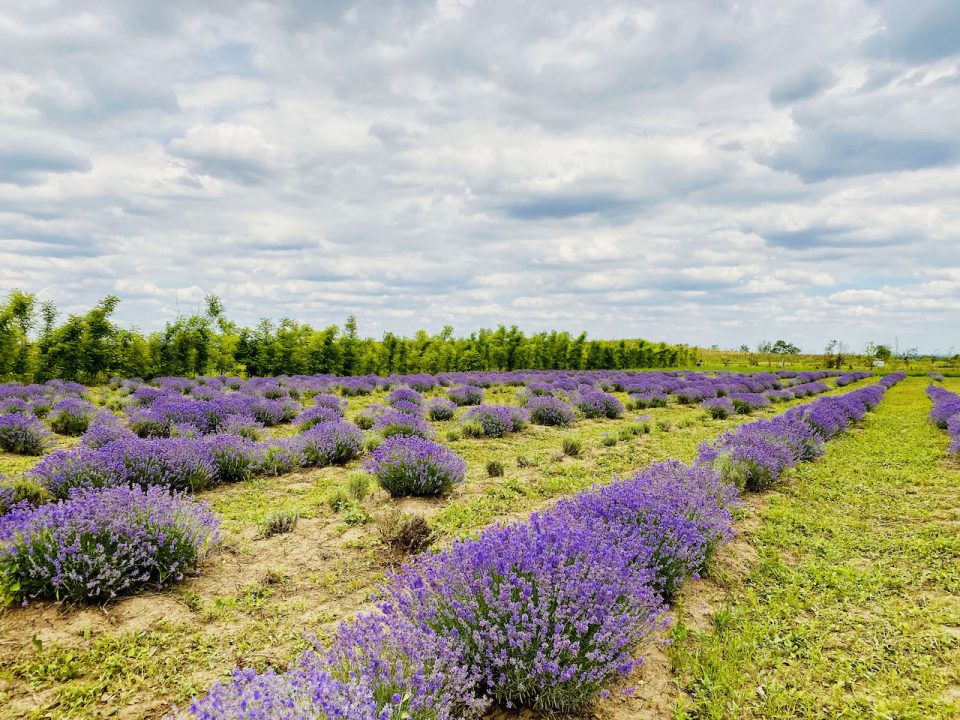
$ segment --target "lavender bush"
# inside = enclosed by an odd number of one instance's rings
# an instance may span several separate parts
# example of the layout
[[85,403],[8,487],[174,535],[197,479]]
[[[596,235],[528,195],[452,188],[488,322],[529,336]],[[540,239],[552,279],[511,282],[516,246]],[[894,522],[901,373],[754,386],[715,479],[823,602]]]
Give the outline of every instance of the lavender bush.
[[425,407],[427,416],[431,421],[442,421],[452,419],[456,411],[457,406],[453,401],[438,397],[428,401]]
[[45,426],[31,414],[16,412],[0,416],[0,450],[21,455],[42,455],[51,443],[51,437]]
[[481,405],[470,408],[461,419],[466,434],[467,428],[472,429],[469,434],[480,435],[493,438],[499,438],[510,432],[519,431],[529,422],[529,417],[523,409],[513,406]]
[[416,437],[395,436],[388,439],[377,448],[367,462],[366,469],[377,477],[379,483],[392,497],[411,496],[438,496],[449,492],[454,485],[464,480],[466,464],[458,455],[439,444]]
[[465,385],[460,387],[452,388],[447,392],[448,398],[458,406],[473,406],[480,405],[484,399],[484,392],[481,388],[470,385]]
[[480,679],[478,691],[507,706],[528,705],[549,710],[570,711],[594,699],[603,683],[633,668],[632,650],[655,625],[661,606],[650,584],[651,574],[605,532],[556,514],[536,514],[527,522],[488,529],[475,539],[458,542],[437,555],[421,555],[400,574],[393,577],[383,604],[388,614],[407,618],[426,633],[456,639],[461,661],[469,674]]
[[363,446],[363,433],[355,424],[339,420],[321,424],[301,434],[299,438],[301,442],[301,465],[305,467],[343,465],[359,456]]
[[180,495],[171,495],[157,487],[145,491],[138,488],[118,487],[104,490],[76,492],[66,500],[32,509],[17,509],[0,518],[0,595],[25,602],[37,598],[68,599],[77,602],[102,602],[122,594],[129,594],[146,587],[158,588],[181,579],[194,570],[218,538],[219,520],[205,505]]
[[96,409],[90,402],[74,397],[69,397],[60,401],[53,406],[48,416],[48,420],[52,429],[59,434],[74,436],[83,434],[87,429],[90,422],[96,413]]
[[397,436],[418,437],[425,439],[431,439],[433,431],[428,423],[423,418],[393,410],[389,410],[379,415],[374,422],[373,429],[385,438]]
[[529,415],[531,423],[538,425],[564,427],[568,427],[574,424],[577,419],[573,409],[569,404],[558,398],[545,395],[531,397],[524,407]]
[[621,417],[624,411],[623,404],[613,395],[602,391],[588,390],[579,393],[573,397],[573,404],[586,418],[606,418],[613,419]]

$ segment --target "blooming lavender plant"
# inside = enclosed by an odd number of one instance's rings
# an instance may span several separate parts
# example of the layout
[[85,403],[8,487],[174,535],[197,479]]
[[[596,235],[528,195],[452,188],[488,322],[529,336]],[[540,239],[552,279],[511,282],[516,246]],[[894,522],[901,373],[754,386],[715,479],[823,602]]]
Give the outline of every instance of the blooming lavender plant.
[[42,423],[31,414],[16,412],[0,416],[0,450],[21,455],[42,455],[51,443],[50,434]]
[[336,409],[325,406],[314,405],[308,408],[295,417],[292,422],[295,426],[301,430],[306,430],[315,426],[325,423],[335,422],[341,419],[342,413]]
[[482,389],[478,387],[470,385],[465,385],[450,389],[447,393],[449,399],[459,406],[473,406],[480,405],[484,399],[484,393]]
[[462,663],[470,675],[480,677],[479,691],[508,706],[527,705],[550,710],[570,711],[594,699],[603,683],[634,668],[632,651],[654,626],[662,607],[650,583],[650,573],[602,531],[558,514],[536,514],[527,522],[488,529],[475,539],[457,542],[439,554],[418,556],[414,562],[392,578],[383,605],[387,614],[403,616],[427,632],[450,638],[458,642]]
[[386,397],[387,403],[392,407],[396,408],[396,403],[400,402],[407,403],[411,403],[419,406],[424,403],[424,399],[419,391],[406,387],[400,387],[390,392]]
[[363,445],[363,432],[354,424],[340,420],[318,425],[300,435],[301,447],[301,465],[305,467],[337,465],[345,464],[360,455]]
[[392,497],[411,496],[437,496],[449,492],[455,484],[463,482],[467,465],[460,456],[439,444],[416,437],[395,436],[389,438],[378,447],[366,463],[366,469],[377,477],[379,483]]
[[586,418],[605,418],[614,419],[622,416],[624,409],[623,405],[614,395],[601,391],[587,390],[574,395],[573,404]]
[[573,425],[576,420],[575,412],[569,404],[558,398],[546,395],[532,397],[524,407],[530,418],[530,422],[537,425],[567,427]]
[[456,411],[457,406],[453,401],[443,398],[438,397],[432,399],[425,404],[426,412],[429,419],[435,421],[440,421],[452,419]]
[[25,602],[35,598],[45,597],[83,602],[101,602],[148,587],[158,588],[181,579],[194,570],[218,538],[219,519],[204,504],[159,488],[145,489],[117,487],[98,491],[79,491],[66,500],[32,509],[20,507],[0,518],[0,595]]
[[529,417],[524,409],[513,406],[481,405],[470,408],[464,415],[461,420],[465,427],[470,426],[477,428],[477,433],[487,437],[496,438],[501,437],[507,433],[521,430],[529,421]]
[[48,416],[51,428],[56,432],[64,435],[77,436],[83,434],[87,429],[90,422],[96,413],[96,409],[90,402],[74,397],[68,397],[56,403],[52,408]]
[[709,416],[715,419],[724,419],[735,413],[734,405],[728,397],[717,397],[704,400],[701,404],[701,408],[705,410]]
[[425,439],[431,439],[433,431],[428,423],[423,418],[393,410],[389,410],[379,415],[374,422],[373,429],[386,438],[397,436],[419,437]]

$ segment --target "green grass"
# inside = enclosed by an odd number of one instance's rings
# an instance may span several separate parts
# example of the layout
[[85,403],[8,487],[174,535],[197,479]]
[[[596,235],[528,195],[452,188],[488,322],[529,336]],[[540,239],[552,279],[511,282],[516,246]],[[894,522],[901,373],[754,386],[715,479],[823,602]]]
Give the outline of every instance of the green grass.
[[712,614],[712,627],[700,631],[680,621],[673,630],[672,661],[688,696],[676,716],[690,718],[960,718],[960,465],[946,456],[947,436],[927,421],[930,404],[923,392],[925,380],[912,377],[889,391],[880,406],[858,427],[828,444],[825,458],[790,471],[784,486],[760,500],[745,538],[759,556],[746,577],[729,576],[726,603]]

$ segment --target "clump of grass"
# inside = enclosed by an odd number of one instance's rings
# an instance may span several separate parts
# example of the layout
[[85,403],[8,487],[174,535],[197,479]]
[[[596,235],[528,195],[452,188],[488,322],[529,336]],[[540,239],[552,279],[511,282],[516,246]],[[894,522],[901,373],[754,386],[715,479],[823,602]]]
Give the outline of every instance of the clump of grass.
[[483,425],[478,421],[473,420],[464,422],[461,426],[461,429],[464,437],[475,438],[483,437],[485,433]]
[[534,459],[528,457],[523,455],[518,455],[516,459],[516,463],[518,468],[524,468],[535,467],[537,463]]
[[365,525],[370,522],[371,518],[363,506],[358,502],[354,501],[350,501],[340,510],[339,515],[345,524],[352,527]]
[[489,477],[502,477],[504,474],[504,466],[502,462],[497,460],[489,460],[486,465],[486,470]]
[[260,538],[268,538],[276,535],[289,533],[293,531],[297,524],[299,517],[298,512],[287,509],[281,509],[272,512],[265,516],[261,523],[260,532]]
[[340,512],[352,499],[346,487],[338,486],[329,491],[326,496],[325,501],[332,511],[336,512]]
[[350,475],[347,481],[347,492],[349,497],[354,500],[359,502],[363,500],[370,494],[371,488],[370,476],[364,473],[357,472]]
[[601,435],[600,440],[601,444],[607,447],[615,446],[618,441],[618,437],[612,433],[606,432]]
[[421,552],[429,547],[433,542],[435,535],[427,520],[419,515],[408,515],[395,509],[380,515],[376,518],[376,528],[378,536],[382,543],[397,552],[404,554],[412,554]]
[[582,442],[579,438],[568,436],[563,438],[562,443],[562,450],[565,455],[572,457],[576,457],[580,455],[582,450]]
[[659,431],[664,432],[669,432],[672,427],[672,423],[668,420],[662,419],[655,422]]
[[363,445],[363,451],[370,453],[376,450],[382,443],[383,439],[380,435],[374,434],[369,434],[365,439]]
[[448,429],[445,434],[445,439],[449,442],[453,442],[457,441],[461,439],[461,433],[456,429]]

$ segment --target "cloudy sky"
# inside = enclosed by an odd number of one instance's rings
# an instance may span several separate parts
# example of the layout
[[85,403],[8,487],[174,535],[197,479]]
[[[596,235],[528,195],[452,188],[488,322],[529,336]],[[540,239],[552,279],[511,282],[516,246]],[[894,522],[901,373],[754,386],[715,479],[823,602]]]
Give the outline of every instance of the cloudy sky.
[[461,333],[499,323],[682,342],[731,346],[784,337],[813,352],[835,337],[857,348],[870,339],[941,352],[960,345],[960,5],[956,0],[613,2],[603,0],[379,2],[69,2],[0,0],[0,292],[19,287],[78,312],[109,292],[123,297],[117,320],[152,330],[216,292],[238,322],[287,316],[323,327],[356,313],[364,335],[453,325]]

